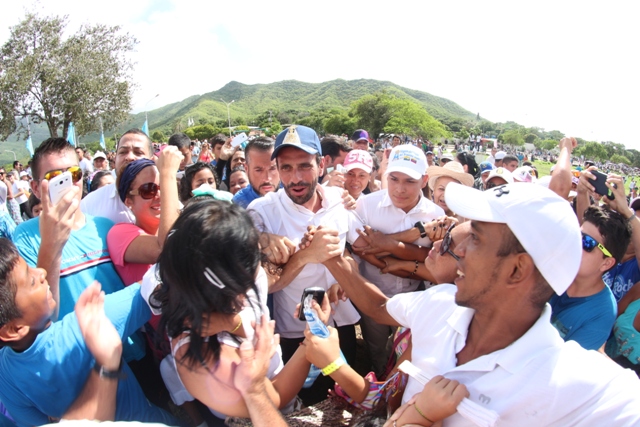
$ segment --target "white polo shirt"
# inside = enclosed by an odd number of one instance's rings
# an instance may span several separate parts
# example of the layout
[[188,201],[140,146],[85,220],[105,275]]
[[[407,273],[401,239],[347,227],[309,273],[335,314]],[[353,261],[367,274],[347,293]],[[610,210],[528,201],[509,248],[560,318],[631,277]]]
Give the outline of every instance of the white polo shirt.
[[[321,225],[338,230],[342,251],[345,246],[347,233],[350,227],[357,227],[360,223],[344,207],[342,199],[343,188],[325,187],[317,184],[316,189],[322,198],[322,207],[315,213],[300,205],[295,204],[287,195],[284,189],[280,189],[276,192],[254,200],[247,209],[258,214],[262,223],[257,225],[264,231],[289,238],[297,247],[309,225],[317,226]],[[304,288],[318,286],[327,289],[337,282],[326,267],[319,263],[308,263],[288,286],[274,294],[274,317],[276,321],[276,331],[284,338],[302,338],[306,323],[295,318],[291,315],[300,301]],[[350,301],[341,302],[336,306],[333,318],[338,326],[350,325],[356,323],[360,317]]]
[[[471,400],[498,413],[500,426],[570,426],[577,425],[640,426],[640,380],[631,370],[625,370],[598,352],[585,350],[573,341],[564,342],[550,322],[551,307],[547,304],[538,320],[521,338],[505,348],[480,357],[460,366],[456,366],[456,356],[465,346],[468,328],[475,310],[455,305],[456,286],[447,284],[431,288],[425,291],[398,295],[389,300],[386,306],[389,314],[400,324],[412,330],[412,362],[430,378],[439,374],[459,381],[468,388]],[[443,426],[472,426],[470,422],[457,413],[443,421]],[[423,388],[419,383],[410,378],[403,399],[403,403]]]
[[[446,214],[443,209],[422,196],[417,205],[407,213],[394,205],[388,194],[388,190],[384,189],[379,191],[362,196],[357,200],[356,211],[365,224],[386,234],[390,234],[404,231],[413,228],[417,221],[428,222]],[[420,280],[398,277],[391,274],[381,274],[378,268],[366,262],[361,262],[360,271],[362,275],[377,286],[388,298],[400,293],[414,291],[418,287]],[[359,237],[356,228],[363,229],[362,224],[357,227],[350,229],[347,239],[351,244]],[[430,246],[432,242],[427,236],[411,243],[422,246]]]
[[82,212],[94,216],[105,217],[111,220],[115,223],[129,223],[134,224],[136,219],[134,215],[131,211],[120,199],[115,183],[111,183],[92,192],[82,199],[80,206]]

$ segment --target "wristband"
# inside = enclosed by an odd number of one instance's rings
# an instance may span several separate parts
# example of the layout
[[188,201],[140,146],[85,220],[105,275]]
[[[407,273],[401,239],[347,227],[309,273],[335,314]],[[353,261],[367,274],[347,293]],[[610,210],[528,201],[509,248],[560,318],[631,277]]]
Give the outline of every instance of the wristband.
[[424,415],[422,411],[416,406],[418,405],[414,403],[414,407],[415,409],[421,417],[432,424],[434,424],[436,423]]
[[321,370],[321,371],[324,376],[328,376],[335,372],[336,371],[342,366],[346,363],[345,362],[342,358],[343,357],[340,357],[331,363]]
[[416,259],[415,261],[415,268],[413,272],[412,271],[411,276],[415,275],[417,272],[419,267],[419,263]]
[[122,379],[126,378],[126,374],[122,370],[122,359],[117,370],[115,371],[108,370],[101,365],[96,362],[93,367],[93,370],[102,378],[113,380],[116,379]]
[[420,233],[420,237],[423,238],[427,237],[427,234],[424,225],[421,221],[419,221],[414,224],[414,227],[418,228],[418,229]]

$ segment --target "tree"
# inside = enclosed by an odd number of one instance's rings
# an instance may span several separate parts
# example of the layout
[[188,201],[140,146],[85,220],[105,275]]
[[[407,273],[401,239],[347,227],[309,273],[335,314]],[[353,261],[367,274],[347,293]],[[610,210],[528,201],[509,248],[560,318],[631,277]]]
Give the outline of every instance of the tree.
[[51,136],[57,136],[61,127],[65,138],[69,123],[74,122],[78,136],[100,130],[100,120],[105,130],[112,129],[129,117],[133,85],[131,73],[133,65],[127,55],[132,52],[137,42],[130,34],[121,34],[118,26],[110,27],[103,25],[83,26],[74,34],[65,39],[63,33],[67,23],[67,16],[42,17],[29,13],[23,21],[11,29],[10,37],[0,50],[0,138],[5,140],[14,132],[25,133],[27,120],[33,123],[45,123]]
[[324,130],[327,134],[340,135],[344,134],[348,135],[352,135],[356,128],[356,122],[355,118],[349,116],[345,113],[338,113],[340,114],[335,114],[328,118],[324,120],[323,124]]
[[391,113],[390,117],[383,129],[385,133],[400,134],[415,136],[419,136],[426,139],[433,139],[439,137],[449,137],[450,133],[446,130],[445,126],[430,115],[422,106],[411,100],[396,98],[389,101]]
[[514,128],[503,133],[500,136],[501,141],[505,144],[515,146],[520,146],[524,145],[525,141],[523,137],[520,133],[519,130]]
[[166,138],[166,137],[163,132],[159,131],[156,131],[152,133],[151,137],[152,141],[157,142],[165,142]]
[[357,126],[367,130],[373,139],[377,139],[379,134],[383,132],[384,127],[391,116],[391,110],[389,102],[393,97],[387,91],[383,91],[371,95],[367,95],[359,99],[352,104],[352,113],[357,119]]
[[529,133],[524,136],[524,141],[529,144],[535,144],[536,140],[539,140],[538,136],[536,134],[532,133]]
[[610,158],[611,162],[617,164],[622,163],[626,165],[631,165],[631,161],[626,157],[622,155],[616,154],[615,154]]

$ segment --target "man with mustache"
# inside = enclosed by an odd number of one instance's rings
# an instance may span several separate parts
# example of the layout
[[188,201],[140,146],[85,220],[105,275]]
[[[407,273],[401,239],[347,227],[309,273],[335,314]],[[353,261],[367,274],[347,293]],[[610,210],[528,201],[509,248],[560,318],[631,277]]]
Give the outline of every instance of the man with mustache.
[[[321,145],[315,130],[304,126],[292,125],[277,136],[271,159],[275,159],[283,188],[254,200],[247,209],[253,213],[257,224],[264,232],[287,237],[297,248],[309,225],[317,226],[318,230],[310,246],[291,255],[269,290],[274,296],[273,316],[276,321],[276,332],[280,334],[283,359],[286,363],[304,339],[305,322],[293,317],[296,306],[300,301],[305,288],[315,286],[328,290],[336,281],[322,263],[330,257],[339,255],[344,252],[348,229],[363,226],[345,209],[342,198],[344,189],[336,187],[326,187],[318,184],[318,178],[324,167]],[[343,352],[347,361],[355,359],[355,324],[360,318],[352,303],[348,301],[337,306],[328,324],[337,326]],[[306,405],[325,399],[327,389],[333,382],[327,377],[320,377],[311,388],[303,390],[300,394]]]
[[255,199],[262,197],[271,192],[277,191],[280,180],[275,158],[272,160],[272,154],[274,150],[274,142],[271,138],[265,137],[259,137],[250,141],[245,148],[245,157],[247,173],[249,179],[250,185],[241,190],[236,193],[232,202],[246,208]]

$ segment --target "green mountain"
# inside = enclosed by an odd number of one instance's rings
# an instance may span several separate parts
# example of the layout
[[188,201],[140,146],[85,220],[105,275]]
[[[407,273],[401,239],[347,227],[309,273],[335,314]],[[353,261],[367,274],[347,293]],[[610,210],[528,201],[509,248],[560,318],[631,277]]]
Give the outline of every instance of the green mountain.
[[[289,112],[304,113],[319,110],[348,110],[352,102],[366,95],[385,90],[399,97],[412,98],[425,107],[430,114],[438,119],[456,117],[473,120],[476,116],[452,101],[423,92],[402,87],[391,82],[365,79],[347,81],[340,79],[322,83],[306,83],[294,80],[288,80],[267,84],[247,85],[233,80],[218,90],[201,95],[195,95],[178,102],[147,112],[150,132],[161,130],[167,135],[171,134],[177,122],[181,120],[182,128],[187,128],[187,119],[192,118],[196,124],[202,121],[208,122],[227,121],[227,107],[221,100],[229,101],[234,100],[230,107],[231,120],[241,117],[249,124],[257,117],[271,110],[273,114]],[[13,160],[13,155],[3,150],[15,151],[18,159],[24,159],[27,155],[23,140],[11,139],[0,143],[0,164],[6,164]],[[145,121],[145,112],[133,115],[115,130],[104,132],[107,138],[116,133],[120,134],[133,127],[140,128]],[[35,126],[31,128],[35,147],[49,135],[46,126]],[[99,134],[90,134],[79,138],[80,142],[99,140]]]
[[[187,118],[192,118],[197,124],[201,119],[208,122],[227,121],[227,107],[221,100],[229,101],[236,100],[230,107],[231,119],[241,117],[248,121],[268,111],[279,112],[293,111],[300,112],[309,112],[322,109],[331,110],[348,110],[352,102],[366,95],[385,90],[398,96],[412,98],[424,106],[427,111],[436,118],[455,117],[475,119],[475,115],[450,100],[419,91],[405,88],[390,82],[363,79],[347,81],[340,79],[316,84],[289,80],[267,84],[247,85],[233,81],[216,91],[188,98],[180,102],[165,106],[147,113],[149,118],[149,127],[151,131],[160,130],[170,134],[176,121],[182,119],[185,126]],[[144,112],[133,116],[131,120],[118,129],[122,131],[144,122]]]

